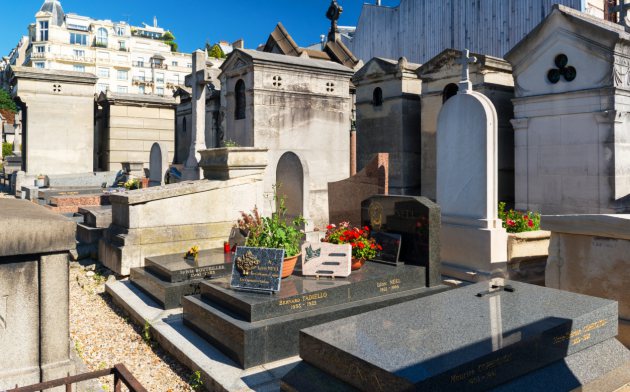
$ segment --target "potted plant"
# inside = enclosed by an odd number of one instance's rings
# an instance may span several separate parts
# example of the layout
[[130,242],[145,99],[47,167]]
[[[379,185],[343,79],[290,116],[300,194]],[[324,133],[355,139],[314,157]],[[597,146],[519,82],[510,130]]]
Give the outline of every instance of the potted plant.
[[509,273],[513,278],[523,279],[530,282],[543,282],[551,232],[540,230],[540,214],[528,211],[523,212],[512,209],[506,210],[506,203],[500,202],[498,208],[498,216],[502,220],[502,224],[508,233],[507,249]]
[[362,228],[354,227],[350,227],[349,222],[343,222],[338,225],[331,224],[327,226],[326,237],[321,241],[336,244],[350,244],[352,247],[352,264],[351,269],[356,270],[360,269],[366,261],[375,257],[378,251],[382,249],[381,245],[377,244],[375,240],[369,236],[370,231],[367,226]]
[[277,211],[269,217],[261,217],[256,206],[251,213],[241,212],[241,217],[237,223],[237,227],[248,234],[246,246],[251,247],[258,247],[284,249],[285,253],[285,257],[282,270],[282,278],[286,278],[292,274],[297,261],[301,254],[301,242],[305,235],[302,226],[305,221],[303,217],[299,216],[291,221],[287,222],[285,201],[283,197],[273,196],[277,203]]
[[124,183],[124,187],[128,190],[132,190],[139,189],[141,188],[141,183],[139,179],[134,178],[130,178]]
[[195,245],[188,250],[185,255],[185,258],[192,261],[197,261],[199,250],[199,246]]
[[35,184],[36,186],[40,188],[45,186],[45,179],[46,179],[45,175],[41,174],[39,174],[36,179]]

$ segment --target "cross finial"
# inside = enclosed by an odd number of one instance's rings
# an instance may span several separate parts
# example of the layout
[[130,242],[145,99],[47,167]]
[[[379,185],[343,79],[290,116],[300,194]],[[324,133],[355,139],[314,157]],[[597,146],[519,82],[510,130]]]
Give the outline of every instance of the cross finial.
[[477,57],[470,57],[470,53],[468,49],[464,49],[462,52],[462,56],[457,61],[457,63],[462,65],[462,79],[459,84],[460,84],[460,91],[465,92],[472,89],[472,85],[469,79],[469,64],[477,63]]
[[328,10],[327,11],[326,16],[331,22],[331,29],[329,33],[329,40],[335,41],[335,37],[338,32],[337,22],[340,17],[341,13],[343,12],[343,8],[338,4],[336,0],[332,0]]
[[611,14],[614,13],[619,13],[618,22],[620,24],[626,27],[630,27],[629,26],[627,19],[628,11],[630,8],[630,3],[627,2],[627,0],[620,0],[620,4],[616,6],[613,6],[609,7],[609,11]]

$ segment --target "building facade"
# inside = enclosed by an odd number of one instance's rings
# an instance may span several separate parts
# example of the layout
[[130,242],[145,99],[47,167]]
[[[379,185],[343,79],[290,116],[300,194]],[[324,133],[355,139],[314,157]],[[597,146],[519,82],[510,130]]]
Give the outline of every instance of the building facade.
[[185,75],[191,72],[192,62],[190,54],[172,51],[173,37],[171,33],[158,26],[155,19],[152,26],[145,24],[141,27],[132,26],[125,22],[115,22],[108,20],[97,20],[71,13],[65,14],[59,0],[46,0],[35,16],[35,23],[28,26],[27,44],[21,43],[20,48],[27,47],[22,56],[18,52],[11,59],[12,65],[25,66],[43,69],[92,73],[99,77],[95,88],[97,93],[109,91],[116,93],[146,94],[171,96],[178,86],[184,84]]

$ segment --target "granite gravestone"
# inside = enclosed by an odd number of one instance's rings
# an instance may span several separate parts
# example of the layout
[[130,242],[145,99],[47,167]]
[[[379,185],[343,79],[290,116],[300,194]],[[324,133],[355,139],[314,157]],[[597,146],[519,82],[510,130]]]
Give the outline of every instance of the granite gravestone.
[[251,247],[237,247],[233,265],[232,268],[231,287],[236,289],[267,292],[271,293],[280,291],[282,267],[284,259],[284,249],[261,248]]
[[368,226],[372,231],[373,236],[379,233],[400,235],[400,247],[398,261],[406,264],[424,266],[427,270],[427,286],[439,285],[441,281],[439,266],[440,260],[440,207],[425,197],[377,195],[362,202],[362,226]]
[[168,147],[165,143],[161,142],[155,142],[152,146],[150,152],[149,184],[149,186],[159,186],[164,185],[164,178],[165,172],[168,166]]
[[306,276],[329,277],[346,277],[350,275],[351,269],[352,247],[348,244],[339,245],[322,242],[317,243],[305,242],[302,247],[302,275]]
[[[499,279],[492,282],[484,282],[303,330],[300,334],[300,352],[303,362],[283,378],[283,390],[300,391],[350,390],[379,391],[421,390],[426,391],[485,391],[562,361],[581,351],[605,342],[613,342],[617,331],[617,304],[613,301]],[[592,358],[596,364],[600,358]]]
[[[132,268],[130,272],[130,281],[145,292],[166,309],[181,307],[181,297],[199,293],[199,285],[201,281],[231,274],[234,254],[230,252],[226,253],[222,247],[208,250],[201,250],[196,259],[187,259],[183,253],[160,256],[146,257],[144,267]],[[228,240],[230,247],[245,246],[246,238],[238,228],[233,228]]]

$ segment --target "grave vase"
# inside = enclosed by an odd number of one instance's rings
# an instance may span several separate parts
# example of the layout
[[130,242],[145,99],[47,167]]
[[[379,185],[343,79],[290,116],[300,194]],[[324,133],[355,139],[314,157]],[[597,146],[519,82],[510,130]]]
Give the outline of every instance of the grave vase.
[[285,258],[283,262],[282,270],[282,274],[281,277],[284,278],[288,277],[288,276],[292,275],[293,272],[298,259],[301,255],[301,253],[298,254],[294,256]]
[[361,269],[364,264],[365,264],[366,260],[365,258],[358,258],[352,257],[352,259],[351,270],[354,271]]

